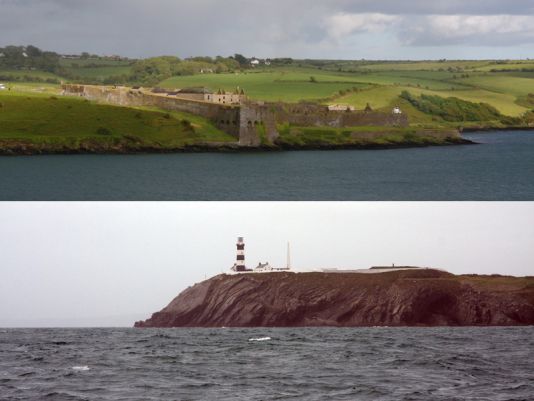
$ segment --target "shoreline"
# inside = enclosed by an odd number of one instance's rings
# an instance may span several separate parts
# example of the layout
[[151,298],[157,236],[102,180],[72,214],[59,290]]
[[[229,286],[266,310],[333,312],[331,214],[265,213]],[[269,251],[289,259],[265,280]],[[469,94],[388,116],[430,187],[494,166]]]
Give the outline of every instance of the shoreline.
[[460,128],[459,130],[460,134],[465,132],[467,133],[478,132],[501,131],[534,131],[534,126],[514,126],[512,127],[470,127]]
[[240,146],[236,143],[220,144],[202,143],[173,148],[167,148],[150,145],[136,145],[127,143],[111,146],[105,146],[101,143],[91,143],[83,144],[78,148],[72,148],[62,145],[56,147],[44,144],[37,144],[17,141],[10,145],[8,141],[0,141],[0,156],[66,155],[100,154],[119,155],[152,154],[204,153],[243,153],[297,151],[316,150],[375,150],[421,148],[440,146],[475,145],[479,143],[463,138],[451,138],[438,143],[409,141],[385,144],[373,143],[321,144],[310,144],[300,145],[284,143],[279,143],[274,145],[246,146]]

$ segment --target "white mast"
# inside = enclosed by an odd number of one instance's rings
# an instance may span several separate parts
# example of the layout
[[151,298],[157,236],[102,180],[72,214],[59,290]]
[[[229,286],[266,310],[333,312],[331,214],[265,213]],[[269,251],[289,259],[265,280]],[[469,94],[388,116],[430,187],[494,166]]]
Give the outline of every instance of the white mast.
[[287,260],[286,269],[289,270],[291,269],[291,265],[290,252],[290,244],[288,241],[287,246]]

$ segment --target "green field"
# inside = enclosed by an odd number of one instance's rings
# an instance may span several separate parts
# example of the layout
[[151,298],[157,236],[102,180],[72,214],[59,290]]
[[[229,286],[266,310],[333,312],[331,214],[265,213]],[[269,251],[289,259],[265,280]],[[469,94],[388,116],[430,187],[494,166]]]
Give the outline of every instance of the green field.
[[71,59],[61,58],[58,63],[63,67],[85,67],[92,66],[105,67],[128,66],[133,62],[126,60],[114,60],[103,58],[87,58],[83,59],[81,58],[75,59]]
[[[486,103],[494,107],[503,115],[518,118],[532,118],[533,104],[528,95],[534,93],[534,61],[528,60],[494,61],[490,60],[428,61],[326,61],[295,60],[293,64],[240,70],[230,73],[215,73],[188,75],[177,75],[159,82],[156,86],[168,88],[206,87],[214,91],[221,89],[232,91],[239,87],[253,100],[294,102],[309,101],[325,104],[346,104],[362,110],[368,104],[374,109],[389,111],[397,104],[407,114],[414,125],[452,125],[430,114],[415,109],[399,97],[404,90],[416,95],[436,95],[444,98],[453,97],[475,103]],[[14,71],[10,70],[0,71],[0,75],[17,76],[17,81],[12,83],[12,87],[18,86],[17,90],[52,93],[54,89],[44,83],[24,83],[24,77],[31,76],[42,80],[53,79],[69,82],[91,82],[95,83],[112,80],[119,76],[126,77],[132,70],[132,62],[103,59],[68,60],[62,59],[60,64],[66,76],[31,70]],[[140,83],[125,80],[132,86]]]
[[[173,77],[162,82],[158,86],[169,88],[179,88],[197,86],[204,86],[213,90],[243,88],[250,98],[259,100],[295,102],[302,101],[317,101],[328,104],[336,103],[351,105],[362,110],[368,102],[375,109],[388,108],[400,103],[398,96],[404,89],[416,94],[428,94],[446,97],[455,97],[476,103],[485,102],[495,107],[503,114],[515,117],[521,116],[530,110],[521,99],[530,93],[534,93],[534,73],[522,72],[501,73],[477,72],[484,66],[496,66],[487,61],[458,61],[456,62],[421,62],[365,64],[353,72],[295,67],[271,68],[244,73],[224,74],[211,74]],[[513,65],[530,66],[525,62]]]
[[131,66],[104,66],[102,67],[92,67],[70,68],[67,69],[70,74],[75,77],[86,78],[90,79],[103,80],[107,78],[128,74],[131,70]]
[[0,77],[12,77],[18,80],[25,81],[27,77],[41,79],[39,80],[54,79],[59,82],[61,79],[61,77],[55,74],[49,72],[34,70],[22,70],[4,69],[0,69]]
[[122,107],[94,103],[76,98],[63,98],[41,93],[12,92],[0,94],[0,140],[3,144],[18,141],[55,147],[74,149],[93,144],[97,146],[112,147],[127,143],[147,147],[151,146],[163,149],[176,149],[188,145],[207,142],[234,142],[235,138],[217,129],[203,118],[184,113]]
[[[232,91],[239,87],[244,89],[247,96],[253,99],[271,101],[297,102],[301,100],[314,100],[328,98],[344,90],[367,87],[368,85],[359,81],[357,77],[346,75],[341,75],[315,70],[270,69],[265,71],[225,74],[204,74],[174,77],[161,82],[159,86],[167,88],[177,88],[205,86],[215,90],[222,89]],[[315,81],[310,81],[313,76]]]

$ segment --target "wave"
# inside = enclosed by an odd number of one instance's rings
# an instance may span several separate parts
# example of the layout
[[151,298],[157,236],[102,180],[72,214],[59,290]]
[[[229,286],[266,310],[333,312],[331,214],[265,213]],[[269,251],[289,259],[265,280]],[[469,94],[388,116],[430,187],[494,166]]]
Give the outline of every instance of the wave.
[[83,366],[76,366],[72,367],[73,370],[78,371],[87,371],[91,369],[86,365]]
[[266,341],[271,340],[271,337],[260,337],[256,338],[251,338],[247,341],[253,342],[251,341]]

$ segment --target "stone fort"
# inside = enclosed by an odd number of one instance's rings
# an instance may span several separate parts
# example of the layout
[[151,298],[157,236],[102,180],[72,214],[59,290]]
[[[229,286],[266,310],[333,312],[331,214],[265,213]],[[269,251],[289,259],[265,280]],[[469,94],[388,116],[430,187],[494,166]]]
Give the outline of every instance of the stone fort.
[[209,99],[205,93],[197,94],[161,91],[150,91],[140,88],[131,88],[119,86],[110,87],[104,86],[66,84],[62,86],[63,95],[78,96],[88,99],[123,106],[142,106],[155,107],[165,110],[186,112],[202,116],[209,120],[218,128],[235,137],[238,144],[244,147],[254,147],[264,144],[272,144],[280,136],[277,127],[280,123],[308,127],[331,127],[335,128],[365,126],[404,127],[409,125],[407,115],[400,113],[387,113],[374,111],[346,110],[331,110],[328,106],[311,103],[301,103],[293,104],[278,102],[263,102],[247,100],[242,93],[233,96],[227,104],[221,101],[223,93],[219,93]]

